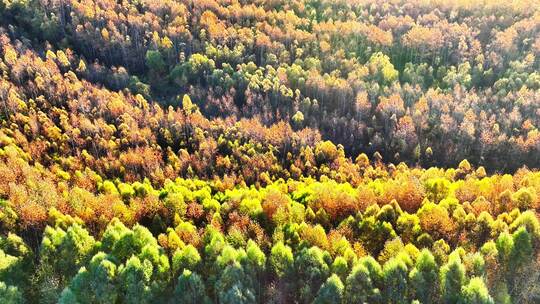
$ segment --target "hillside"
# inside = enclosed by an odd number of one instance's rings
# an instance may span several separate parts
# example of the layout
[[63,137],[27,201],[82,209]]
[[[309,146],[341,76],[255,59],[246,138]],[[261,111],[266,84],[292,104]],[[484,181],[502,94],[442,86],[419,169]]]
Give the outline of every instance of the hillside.
[[256,303],[538,303],[540,299],[540,55],[540,3],[533,1],[487,1],[475,4],[457,1],[283,0],[154,1],[136,0],[0,0],[0,303]]

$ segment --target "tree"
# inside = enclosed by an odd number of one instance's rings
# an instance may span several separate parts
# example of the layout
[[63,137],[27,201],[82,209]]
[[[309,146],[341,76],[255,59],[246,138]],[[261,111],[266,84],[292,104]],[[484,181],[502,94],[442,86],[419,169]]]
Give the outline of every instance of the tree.
[[4,282],[0,282],[0,301],[1,303],[10,304],[20,304],[24,303],[24,300],[22,295],[18,288],[14,286],[10,286],[5,284]]
[[70,281],[78,272],[81,267],[86,266],[96,251],[97,247],[94,238],[90,235],[88,231],[78,224],[73,224],[65,230],[59,227],[55,228],[50,227],[46,227],[40,249],[40,266],[37,276],[40,286],[40,294],[39,296],[44,303],[56,301],[64,288],[68,285]]
[[178,249],[174,254],[172,258],[172,268],[175,273],[182,273],[186,269],[191,271],[195,271],[201,262],[201,257],[199,253],[193,245],[189,244],[182,249]]
[[489,294],[488,290],[482,278],[478,277],[473,277],[468,284],[462,287],[462,297],[458,303],[467,304],[493,304],[494,302],[492,298]]
[[508,258],[508,271],[507,275],[508,281],[508,287],[511,294],[515,300],[520,292],[515,283],[523,276],[526,276],[530,270],[526,268],[533,263],[533,254],[534,252],[532,247],[531,236],[523,226],[512,234],[512,241],[513,245],[511,248]]
[[301,128],[303,126],[304,120],[304,116],[302,112],[301,111],[297,111],[292,117],[292,120],[294,124],[297,128]]
[[342,301],[344,289],[344,285],[336,274],[332,274],[321,287],[318,292],[313,303],[316,304],[324,304],[339,303]]
[[246,274],[242,266],[238,262],[234,262],[228,265],[222,272],[219,279],[216,284],[216,290],[218,294],[219,303],[230,304],[239,303],[241,304],[256,303],[256,295],[251,278]]
[[508,269],[511,259],[512,252],[515,252],[514,247],[514,241],[511,235],[505,231],[499,235],[496,241],[496,246],[498,255],[498,259],[500,264],[505,272],[509,270]]
[[103,304],[116,302],[119,298],[118,288],[116,284],[118,270],[116,266],[105,253],[99,251],[92,259],[87,267],[83,267],[61,294],[59,302],[63,304],[72,303],[88,304],[93,303]]
[[324,253],[319,247],[303,248],[296,257],[295,264],[297,279],[297,284],[299,292],[299,298],[302,303],[311,303],[316,292],[327,278],[329,273],[329,267],[324,259]]
[[69,280],[76,275],[80,268],[88,263],[95,251],[96,247],[96,243],[94,239],[88,232],[88,231],[78,224],[74,224],[65,231],[60,228],[46,227],[41,245],[40,256],[43,274],[45,276],[56,276],[60,281],[60,288],[63,289]]
[[159,283],[152,280],[153,265],[150,261],[146,260],[141,261],[138,257],[132,256],[120,270],[118,274],[118,278],[120,283],[119,286],[122,291],[121,297],[123,302],[128,303],[153,303],[157,300],[157,296],[164,291],[159,289],[165,289],[165,286],[158,286]]
[[10,232],[6,237],[0,237],[0,282],[6,283],[5,292],[12,295],[13,287],[18,289],[18,292],[22,293],[31,284],[30,277],[34,269],[33,261],[34,255],[30,249],[21,238]]
[[341,279],[339,280],[345,281],[350,271],[349,265],[347,261],[344,257],[340,256],[339,256],[334,259],[334,260],[331,266],[331,271],[332,273],[337,275]]
[[383,294],[383,298],[385,303],[401,304],[408,303],[407,295],[408,291],[407,275],[408,271],[406,264],[399,258],[393,258],[384,264],[383,271],[383,279],[384,283]]
[[253,240],[249,240],[246,249],[246,258],[244,261],[246,271],[249,275],[254,284],[254,287],[257,299],[257,303],[262,301],[262,291],[264,284],[264,275],[266,271],[266,257],[263,251],[259,247]]
[[100,250],[108,253],[119,261],[125,261],[133,255],[139,256],[143,253],[145,248],[157,248],[159,247],[156,240],[148,229],[138,224],[134,226],[132,230],[128,228],[117,219],[113,219],[109,224],[102,237],[101,242]]
[[515,207],[519,208],[520,210],[524,211],[532,207],[534,203],[535,203],[537,199],[536,197],[536,193],[534,189],[526,188],[521,188],[511,196]]
[[440,272],[440,276],[442,296],[443,303],[448,304],[454,304],[459,302],[461,298],[461,291],[466,279],[465,274],[465,268],[461,261],[458,253],[455,251],[450,255],[448,263],[441,267]]
[[450,190],[450,183],[447,179],[443,178],[434,178],[436,179],[431,179],[426,182],[425,186],[427,194],[428,199],[433,202],[438,203],[448,195]]
[[386,241],[394,239],[398,236],[397,235],[393,228],[392,224],[382,220],[376,219],[373,215],[368,217],[364,217],[360,222],[358,226],[360,233],[360,238],[364,246],[374,255],[378,255],[383,248]]
[[203,281],[199,275],[185,268],[182,273],[178,278],[178,281],[174,293],[174,303],[181,304],[197,304],[195,303],[209,304],[212,302],[205,292],[205,286]]
[[[362,263],[358,263],[352,270],[346,280],[344,294],[344,302],[349,303],[382,303],[382,296],[380,290],[376,287],[375,280],[377,278],[372,279],[372,272],[364,265]],[[382,272],[377,262],[373,259],[374,265],[378,265],[378,270]],[[377,276],[375,273],[373,276]]]
[[274,273],[278,278],[282,278],[292,274],[294,262],[294,260],[291,248],[289,246],[285,245],[281,242],[278,242],[272,247],[269,260],[270,267]]
[[427,304],[438,302],[439,291],[438,268],[434,257],[428,249],[423,249],[418,257],[417,256],[416,264],[409,274],[409,279],[411,283],[411,290],[413,294],[413,298],[418,300],[422,303]]
[[315,153],[317,161],[320,164],[330,164],[339,157],[339,152],[337,148],[332,142],[328,141],[324,141],[319,144],[315,147]]
[[427,231],[435,239],[451,240],[454,235],[455,231],[455,224],[450,215],[447,209],[439,204],[428,202],[421,207],[418,211],[417,214],[420,220],[420,225],[423,231]]
[[163,73],[166,67],[165,63],[162,56],[160,52],[158,51],[149,50],[146,54],[146,64],[149,69],[154,73],[157,75],[159,75]]
[[389,85],[398,78],[399,72],[395,69],[388,56],[380,52],[372,54],[366,65],[368,66],[370,75],[371,75],[372,79],[382,85]]

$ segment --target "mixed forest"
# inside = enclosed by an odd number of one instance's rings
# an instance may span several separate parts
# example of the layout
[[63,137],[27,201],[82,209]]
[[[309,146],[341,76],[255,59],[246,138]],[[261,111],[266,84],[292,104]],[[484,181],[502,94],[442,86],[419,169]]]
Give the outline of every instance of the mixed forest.
[[0,303],[120,304],[169,303],[237,304],[264,303],[335,304],[540,304],[540,2],[536,0],[430,0],[0,0]]

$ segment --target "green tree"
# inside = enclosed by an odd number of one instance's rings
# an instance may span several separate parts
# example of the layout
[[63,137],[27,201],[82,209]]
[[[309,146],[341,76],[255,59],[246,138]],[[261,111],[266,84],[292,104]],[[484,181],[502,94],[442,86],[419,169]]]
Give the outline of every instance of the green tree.
[[271,269],[277,277],[284,277],[291,274],[293,270],[294,263],[294,259],[292,251],[290,247],[282,243],[284,242],[278,242],[272,247],[269,260]]
[[101,242],[100,250],[108,253],[117,259],[117,261],[121,262],[125,261],[133,255],[139,255],[145,247],[159,247],[156,240],[148,229],[141,225],[137,224],[131,229],[128,228],[116,218],[110,222],[102,237]]
[[443,303],[448,304],[453,304],[458,303],[461,297],[461,289],[464,284],[466,279],[465,272],[465,268],[457,252],[454,252],[450,255],[448,263],[441,267],[440,272],[440,277],[442,293],[442,297]]
[[342,301],[344,290],[344,286],[340,279],[336,274],[332,274],[321,287],[318,292],[313,303],[316,304],[326,304],[339,303]]
[[182,249],[177,250],[174,254],[172,258],[172,269],[175,274],[180,274],[185,269],[192,270],[190,271],[195,271],[199,268],[197,268],[201,262],[201,257],[199,253],[193,245],[189,244]]
[[349,266],[346,259],[341,256],[337,256],[334,260],[331,266],[331,272],[339,276],[342,281],[345,281],[347,276],[349,273]]
[[63,290],[64,285],[74,276],[75,276],[81,267],[86,265],[95,252],[96,246],[95,240],[88,232],[88,231],[78,224],[74,224],[65,231],[59,228],[46,227],[41,245],[40,254],[40,263],[43,271],[45,271],[44,275],[52,275],[60,280],[60,286]]
[[227,304],[241,304],[256,303],[256,296],[251,279],[245,272],[242,266],[238,262],[234,262],[226,267],[221,274],[219,279],[216,284],[216,291],[218,294],[218,299],[220,303]]
[[324,259],[324,252],[319,248],[314,246],[314,247],[302,249],[295,260],[295,264],[300,301],[303,303],[311,303],[314,296],[322,284],[327,278],[329,274],[329,267]]
[[418,300],[422,303],[427,304],[434,303],[438,303],[439,288],[438,281],[438,267],[434,257],[428,249],[423,249],[417,258],[415,266],[410,272],[409,277],[411,284],[411,291],[414,295],[413,298]]
[[266,271],[266,257],[263,251],[259,247],[253,240],[249,240],[246,249],[246,257],[243,262],[246,271],[251,278],[253,283],[257,299],[257,302],[261,302],[262,298],[263,289],[264,283],[264,275]]
[[86,266],[97,249],[96,242],[86,229],[78,224],[73,224],[65,230],[59,227],[53,228],[48,226],[45,230],[40,250],[40,264],[37,275],[37,279],[39,286],[39,293],[40,301],[44,303],[55,303],[63,289],[68,285],[70,281],[77,273],[81,267]]
[[512,234],[513,246],[511,252],[510,250],[507,276],[508,280],[507,282],[510,293],[515,301],[519,295],[521,288],[517,284],[521,278],[528,276],[530,271],[529,267],[534,261],[533,255],[534,251],[533,250],[531,237],[525,227],[521,227]]
[[366,64],[369,70],[369,72],[373,80],[380,84],[384,85],[388,85],[397,80],[400,73],[395,69],[388,56],[380,52],[377,52],[372,55]]
[[384,264],[383,271],[383,277],[384,285],[383,294],[384,302],[386,303],[403,304],[408,302],[407,298],[408,286],[407,282],[408,274],[408,270],[406,264],[399,258],[393,258]]
[[425,187],[427,194],[428,199],[433,202],[438,203],[448,195],[450,190],[450,183],[447,179],[443,178],[435,178],[427,181]]
[[99,304],[114,303],[119,299],[119,295],[117,285],[118,267],[111,261],[111,257],[102,252],[98,252],[92,259],[87,267],[82,267],[78,274],[74,278],[62,293],[59,300],[59,304],[70,304],[74,303],[83,304]]
[[482,278],[478,277],[473,277],[468,284],[462,287],[462,297],[459,303],[462,304],[493,304],[494,302],[492,298],[489,294],[488,290]]
[[30,284],[29,279],[32,273],[34,265],[33,258],[33,253],[20,237],[19,237],[14,234],[10,233],[5,237],[0,237],[0,282],[4,282],[6,285],[11,286],[18,287],[21,292],[25,288],[29,287]]
[[175,289],[174,294],[174,298],[173,302],[179,304],[195,304],[199,303],[204,304],[208,304],[212,303],[210,299],[207,295],[205,291],[205,286],[203,281],[199,275],[187,269],[184,269],[182,274],[178,278],[178,282]]
[[378,255],[380,251],[384,248],[384,244],[389,240],[395,239],[397,235],[393,228],[392,224],[378,219],[373,216],[367,216],[361,220],[358,226],[360,233],[360,239],[368,251],[374,255]]
[[161,74],[165,71],[166,65],[160,52],[158,51],[152,50],[148,50],[146,54],[146,63],[147,67],[152,71],[150,72],[157,74],[157,75]]
[[[367,266],[359,262],[352,270],[346,280],[344,294],[344,302],[347,303],[374,303],[372,304],[382,303],[382,296],[380,290],[375,285],[371,277],[372,273]],[[380,271],[380,266],[374,259],[373,261],[377,264]]]
[[24,300],[22,295],[18,288],[14,286],[10,286],[5,284],[5,282],[0,282],[0,303],[7,304],[20,304],[24,303]]
[[499,235],[496,241],[496,247],[498,255],[499,264],[501,265],[503,272],[508,272],[508,268],[510,263],[511,256],[514,251],[514,242],[512,236],[505,231]]
[[155,286],[152,281],[153,266],[152,263],[147,260],[141,261],[137,256],[132,256],[126,263],[126,265],[119,270],[119,286],[122,293],[121,298],[123,303],[139,303],[143,304],[148,303],[154,303],[156,300],[156,289],[160,286]]

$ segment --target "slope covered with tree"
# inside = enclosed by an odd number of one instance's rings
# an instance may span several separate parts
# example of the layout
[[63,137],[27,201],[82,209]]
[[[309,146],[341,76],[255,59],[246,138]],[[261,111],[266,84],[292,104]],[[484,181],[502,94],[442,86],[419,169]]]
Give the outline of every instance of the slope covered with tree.
[[324,138],[343,145],[349,156],[378,151],[388,160],[431,165],[456,166],[460,159],[468,158],[472,163],[495,169],[512,171],[524,165],[538,167],[538,91],[540,87],[540,25],[537,1],[491,1],[475,4],[447,1],[319,1],[280,0],[276,1],[94,1],[6,0],[1,8],[2,22],[14,36],[23,37],[43,54],[48,49],[65,51],[62,64],[78,68],[80,76],[115,90],[127,89],[164,104],[179,105],[178,95],[188,93],[206,116],[217,117],[256,118],[265,125],[285,121],[297,130],[306,127],[320,131]]
[[0,303],[538,303],[540,299],[540,152],[540,10],[534,1],[490,1],[480,4],[445,1],[354,1],[334,0],[212,1],[0,0]]

